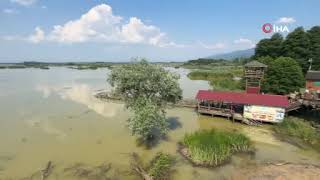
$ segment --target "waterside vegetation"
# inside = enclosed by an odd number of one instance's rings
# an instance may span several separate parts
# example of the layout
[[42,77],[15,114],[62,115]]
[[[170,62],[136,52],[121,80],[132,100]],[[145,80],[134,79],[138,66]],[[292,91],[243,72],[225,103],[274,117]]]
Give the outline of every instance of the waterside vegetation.
[[252,150],[252,146],[249,138],[239,132],[223,131],[213,129],[211,130],[203,130],[195,132],[190,134],[186,134],[181,144],[182,144],[179,150],[182,155],[188,159],[194,164],[200,166],[217,166],[222,164],[229,160],[232,155],[239,152],[248,152]]
[[50,69],[50,67],[67,67],[72,69],[83,70],[96,70],[100,68],[111,68],[115,65],[122,64],[122,63],[100,62],[73,62],[53,63],[41,62],[29,61],[25,61],[27,62],[17,63],[4,63],[0,64],[0,69],[18,69],[33,68],[46,69]]
[[219,68],[224,68],[241,66],[246,62],[248,61],[248,58],[237,58],[233,60],[218,59],[204,58],[198,58],[200,59],[190,60],[182,64],[181,67],[189,69],[196,69],[209,70],[213,70]]
[[297,145],[301,147],[309,146],[315,149],[316,150],[320,151],[320,129],[318,129],[312,126],[311,123],[300,118],[292,117],[287,117],[283,122],[279,124],[274,127],[274,130],[278,137],[282,138],[281,139]]
[[243,74],[243,68],[241,67],[235,66],[232,66],[228,67],[215,68],[211,70],[194,70],[189,73],[188,76],[191,80],[204,80],[209,81],[209,83],[215,91],[216,90],[226,90],[239,91],[243,89],[243,80],[242,82]]
[[31,66],[16,64],[18,65],[13,64],[10,64],[6,65],[0,65],[0,69],[18,69],[33,68],[46,69],[46,70],[50,68],[47,66],[41,65],[35,66]]
[[166,108],[170,102],[170,104],[175,104],[182,99],[182,91],[178,82],[179,76],[166,70],[161,66],[156,64],[152,64],[143,59],[129,64],[122,65],[112,69],[108,79],[108,81],[114,89],[114,93],[120,95],[125,103],[126,107],[133,112],[134,115],[128,119],[128,126],[132,133],[147,142],[161,136],[165,136],[168,130],[169,123],[167,122],[166,113]]
[[175,157],[169,154],[158,152],[154,157],[147,165],[144,165],[139,155],[135,153],[134,152],[131,156],[131,168],[133,172],[137,174],[145,180],[167,180],[172,179],[172,175],[174,171],[173,167],[175,163]]

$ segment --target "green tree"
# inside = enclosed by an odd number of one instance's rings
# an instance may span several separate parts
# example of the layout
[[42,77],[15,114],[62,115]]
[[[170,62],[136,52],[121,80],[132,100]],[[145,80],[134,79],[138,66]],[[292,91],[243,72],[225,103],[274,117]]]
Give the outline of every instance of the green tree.
[[256,47],[255,52],[255,58],[266,56],[269,56],[274,58],[282,55],[282,48],[283,38],[281,34],[277,33],[276,33],[269,39],[264,39],[260,40]]
[[310,44],[311,58],[313,59],[312,66],[312,70],[320,70],[320,26],[314,26],[308,31],[307,31],[309,39],[310,39]]
[[165,111],[158,106],[153,102],[151,100],[144,97],[140,97],[142,98],[138,98],[135,100],[135,107],[131,108],[134,110],[134,115],[133,117],[128,119],[128,126],[132,133],[135,134],[139,135],[141,137],[145,140],[152,139],[158,133],[161,135],[167,134],[166,133],[168,129],[168,123],[165,115]]
[[167,132],[168,124],[165,115],[165,109],[168,103],[175,103],[182,99],[182,91],[178,83],[179,76],[170,72],[162,67],[158,65],[148,63],[146,60],[141,60],[112,69],[111,73],[108,79],[108,81],[114,88],[115,93],[120,95],[123,99],[128,109],[132,110],[134,114],[133,117],[128,120],[128,125],[133,134],[139,136],[145,140],[150,139],[159,134],[163,135]]
[[269,56],[262,56],[264,57],[260,57],[256,60],[264,64],[269,66],[269,64],[271,64],[275,59]]
[[299,65],[294,59],[287,57],[280,57],[268,63],[268,69],[262,84],[262,88],[264,92],[272,93],[277,94],[287,94],[291,92],[298,91],[304,84],[304,78],[301,67]]
[[283,43],[283,52],[284,52],[283,56],[290,57],[296,60],[302,68],[302,69],[305,74],[307,70],[309,65],[308,61],[311,56],[310,48],[311,44],[310,45],[310,40],[307,33],[304,31],[303,27],[298,27],[292,32],[288,34],[284,42]]

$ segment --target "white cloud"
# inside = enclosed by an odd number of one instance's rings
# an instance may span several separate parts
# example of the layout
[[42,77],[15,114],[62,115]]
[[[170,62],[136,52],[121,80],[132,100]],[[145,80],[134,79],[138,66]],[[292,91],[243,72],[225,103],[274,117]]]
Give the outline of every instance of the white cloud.
[[29,41],[33,43],[38,43],[44,40],[45,40],[45,34],[43,30],[39,27],[36,27],[35,30],[34,34],[30,35],[27,39]]
[[105,4],[103,4],[94,7],[85,14],[80,17],[79,19],[70,21],[62,25],[58,25],[54,26],[53,31],[50,33],[49,38],[50,40],[55,41],[67,43],[76,43],[90,41],[115,41],[117,37],[114,36],[120,31],[118,25],[120,24],[122,17],[113,15],[111,7]]
[[222,49],[226,48],[226,45],[223,43],[209,44],[211,45],[207,44],[203,43],[204,42],[199,42],[199,43],[203,48],[208,49],[214,50],[218,49]]
[[154,32],[159,37],[154,38],[153,43],[156,44],[157,42],[164,34],[161,34],[160,30],[157,28],[153,26],[147,26],[139,19],[135,17],[131,17],[128,24],[123,25],[121,29],[121,34],[124,41],[136,43],[145,41],[145,34],[147,37],[150,33],[151,37]]
[[161,31],[158,27],[151,25],[145,25],[141,20],[136,17],[131,17],[129,21],[129,23],[122,25],[120,35],[120,40],[123,42],[131,43],[135,43],[148,44],[161,47],[174,46],[178,47],[184,45],[177,45],[176,43],[169,41],[166,34],[162,32]]
[[292,17],[283,17],[279,18],[276,22],[276,23],[291,24],[296,22],[296,20]]
[[152,25],[145,25],[142,20],[136,17],[131,17],[127,23],[123,22],[123,18],[120,16],[114,15],[111,7],[105,3],[94,7],[77,19],[69,21],[62,25],[55,25],[46,37],[45,34],[40,28],[36,28],[36,33],[28,38],[29,41],[37,43],[44,40],[53,42],[66,43],[100,42],[107,43],[137,44],[144,44],[162,47],[184,47],[184,45],[177,44],[169,40],[166,34],[157,27]]
[[[142,44],[160,47],[185,47],[188,45],[178,44],[168,39],[168,36],[157,27],[153,25],[147,25],[140,19],[136,17],[130,17],[128,22],[125,22],[121,16],[114,15],[111,7],[105,3],[94,7],[77,19],[69,21],[61,25],[55,25],[47,34],[39,27],[35,27],[35,33],[30,35],[25,38],[20,38],[20,40],[26,40],[33,43],[38,43],[42,41],[65,43],[73,43],[96,42],[104,43],[125,44]],[[18,38],[14,38],[14,40],[18,40]]]
[[255,46],[255,44],[252,40],[244,38],[239,38],[241,39],[234,40],[234,44],[235,44],[243,46],[250,48],[256,47]]
[[10,0],[11,2],[19,4],[24,6],[28,6],[33,4],[37,2],[37,0]]
[[3,11],[2,12],[6,14],[18,14],[19,12],[15,9],[11,9],[7,8],[9,9],[3,9]]
[[22,36],[14,35],[1,36],[0,39],[7,41],[26,41],[31,43],[35,43],[35,44],[40,42],[46,40],[45,32],[39,27],[36,27],[33,34],[30,35],[26,37]]

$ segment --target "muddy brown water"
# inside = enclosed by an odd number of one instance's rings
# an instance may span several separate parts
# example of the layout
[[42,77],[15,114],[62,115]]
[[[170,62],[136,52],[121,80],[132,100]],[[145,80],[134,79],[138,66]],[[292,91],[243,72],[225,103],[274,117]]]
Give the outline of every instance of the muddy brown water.
[[[169,153],[177,157],[177,163],[175,167],[174,179],[227,179],[240,168],[244,168],[248,165],[282,161],[287,162],[320,165],[320,157],[318,153],[312,150],[302,149],[287,143],[279,141],[272,133],[270,124],[262,127],[251,127],[237,123],[233,123],[223,118],[213,118],[209,116],[199,116],[192,109],[182,108],[168,109],[168,115],[170,122],[170,130],[167,139],[158,142],[151,148],[147,148],[138,144],[135,137],[131,136],[126,126],[126,121],[130,114],[120,103],[113,103],[103,102],[93,97],[94,93],[102,89],[110,88],[106,83],[107,69],[81,71],[64,68],[52,68],[48,71],[36,69],[2,70],[0,72],[0,179],[21,179],[29,177],[45,168],[46,164],[51,160],[54,165],[53,171],[47,179],[82,179],[71,174],[65,170],[78,164],[88,167],[95,167],[105,163],[111,163],[111,170],[107,173],[108,177],[118,179],[140,179],[138,177],[129,173],[130,153],[135,152],[139,154],[145,162],[149,161],[156,153],[160,151]],[[232,129],[237,129],[248,135],[253,142],[257,152],[253,155],[235,155],[228,164],[212,169],[192,167],[188,162],[177,153],[177,142],[181,140],[185,134],[201,129],[211,129],[209,128]],[[181,75],[180,85],[184,91],[184,97],[192,98],[199,89],[209,89],[208,83],[204,81],[191,81],[186,77],[188,70],[180,69],[175,71]]]

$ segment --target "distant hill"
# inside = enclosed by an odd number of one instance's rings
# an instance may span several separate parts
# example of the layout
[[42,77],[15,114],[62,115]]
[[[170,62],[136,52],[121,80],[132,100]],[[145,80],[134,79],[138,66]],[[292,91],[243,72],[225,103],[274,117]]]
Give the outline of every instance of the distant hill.
[[250,57],[255,54],[254,53],[255,49],[253,47],[252,49],[242,50],[235,51],[227,53],[219,54],[206,57],[206,58],[211,59],[220,59],[231,60],[237,58],[246,58]]

